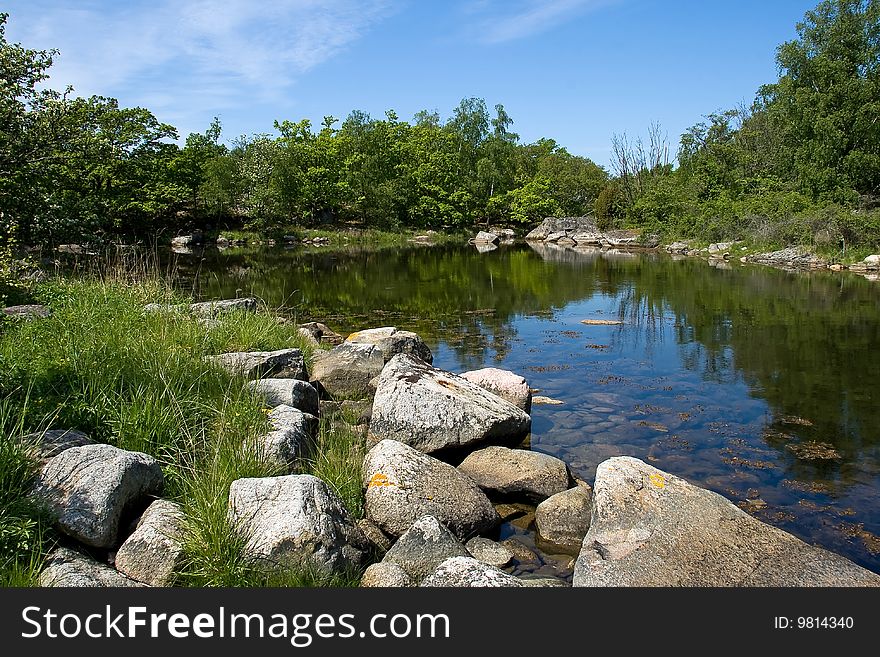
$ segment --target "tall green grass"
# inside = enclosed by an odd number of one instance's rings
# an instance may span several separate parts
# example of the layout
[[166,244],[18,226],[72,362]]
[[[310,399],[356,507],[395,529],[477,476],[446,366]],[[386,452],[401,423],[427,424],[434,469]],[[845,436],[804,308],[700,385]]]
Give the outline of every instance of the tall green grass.
[[[162,463],[166,484],[163,496],[180,502],[186,515],[186,565],[179,575],[179,584],[200,586],[351,585],[357,574],[328,574],[304,566],[295,572],[266,573],[247,561],[243,553],[244,539],[226,519],[229,484],[236,479],[281,474],[247,445],[269,428],[265,408],[243,380],[205,362],[204,356],[230,351],[263,350],[298,347],[309,357],[311,348],[298,334],[295,326],[279,324],[270,312],[224,314],[207,324],[185,311],[143,312],[146,303],[185,304],[192,300],[180,296],[162,277],[121,273],[95,275],[76,280],[56,280],[37,289],[34,295],[54,312],[48,319],[6,325],[0,339],[0,393],[7,418],[15,418],[16,434],[48,428],[75,428],[87,432],[93,439],[154,456]],[[39,518],[32,510],[8,517],[9,551],[17,558],[0,566],[0,583],[32,583],[51,534],[43,520],[26,526],[14,518]],[[26,502],[26,483],[36,467],[4,424],[0,465],[4,495],[11,509]],[[336,457],[347,459],[349,453],[336,438],[320,439],[328,452],[319,456],[314,470],[331,478],[330,485],[343,493],[350,508],[360,514],[360,478],[349,463],[334,465]],[[28,535],[28,544],[15,547],[18,535]]]

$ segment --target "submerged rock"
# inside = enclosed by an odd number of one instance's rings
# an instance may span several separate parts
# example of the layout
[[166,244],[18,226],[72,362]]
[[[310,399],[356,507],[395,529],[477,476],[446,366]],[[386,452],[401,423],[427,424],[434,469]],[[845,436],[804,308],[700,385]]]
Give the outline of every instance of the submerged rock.
[[310,475],[288,475],[279,477],[247,478],[234,481],[229,489],[229,516],[231,523],[249,537],[244,551],[248,556],[269,567],[297,565],[306,561],[330,571],[337,571],[362,565],[367,559],[370,549],[369,543],[339,499],[322,480]]
[[106,444],[92,444],[67,449],[47,462],[40,471],[32,494],[44,502],[56,516],[56,524],[61,531],[87,545],[102,548],[111,548],[117,544],[120,520],[124,512],[143,503],[149,496],[160,494],[163,483],[162,469],[158,462],[146,454],[122,450]]
[[461,377],[433,367],[422,361],[402,353],[393,358],[382,371],[377,384],[369,430],[375,440],[390,439],[400,441],[427,453],[441,450],[494,442],[518,442],[529,433],[531,422],[529,415],[509,402]]
[[472,480],[452,466],[395,440],[382,440],[367,453],[363,466],[363,484],[365,488],[365,515],[389,536],[401,536],[418,520],[428,515],[433,516],[461,540],[490,529],[498,523],[498,516],[487,497]]
[[880,586],[880,575],[871,572],[838,555],[807,544],[788,533],[754,519],[719,494],[700,488],[632,457],[614,457],[598,465],[594,489],[592,520],[575,566],[574,586]]

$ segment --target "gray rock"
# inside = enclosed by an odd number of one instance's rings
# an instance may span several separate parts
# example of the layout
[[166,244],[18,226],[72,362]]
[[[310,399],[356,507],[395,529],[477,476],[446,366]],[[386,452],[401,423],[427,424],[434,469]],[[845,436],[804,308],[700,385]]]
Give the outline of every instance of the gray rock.
[[47,306],[32,304],[30,305],[21,305],[5,307],[1,311],[7,316],[16,319],[28,320],[49,318],[51,315],[51,311]]
[[523,583],[519,578],[504,572],[499,569],[469,557],[452,557],[440,564],[437,569],[422,582],[421,586],[426,587],[523,587]]
[[510,371],[496,368],[485,368],[461,373],[461,377],[495,394],[516,406],[525,412],[530,414],[532,396],[526,379]]
[[183,563],[183,529],[184,515],[179,505],[166,500],[156,500],[146,510],[139,521],[135,532],[124,541],[116,554],[115,565],[117,570],[135,580],[157,587],[171,586],[175,572]]
[[257,379],[263,377],[277,379],[297,379],[306,381],[308,377],[306,371],[304,356],[301,350],[293,348],[266,352],[235,352],[206,357],[206,361],[217,365],[233,375],[243,376],[249,379]]
[[309,382],[296,379],[277,379],[271,378],[248,382],[249,386],[258,394],[264,398],[267,405],[272,408],[282,405],[290,406],[315,416],[319,414],[319,399],[317,390]]
[[356,523],[373,547],[375,552],[383,554],[389,550],[393,544],[393,540],[384,533],[377,525],[367,518],[362,518]]
[[501,544],[486,538],[480,537],[474,537],[467,542],[466,547],[471,556],[484,563],[500,568],[505,566],[511,562],[515,555],[510,549]]
[[315,353],[311,367],[310,381],[319,383],[326,393],[334,398],[361,398],[370,396],[372,391],[368,383],[380,374],[385,364],[384,354],[381,349],[372,344],[360,344],[344,342],[329,351]]
[[380,327],[382,328],[367,329],[353,333],[346,338],[346,342],[353,344],[372,344],[382,351],[385,364],[397,354],[405,353],[418,358],[428,363],[433,362],[433,356],[430,349],[418,334],[413,332],[400,330],[395,327]]
[[268,416],[272,430],[266,434],[255,438],[253,445],[262,458],[278,467],[281,471],[290,472],[302,466],[315,455],[319,423],[317,417],[286,405],[279,405],[270,412]]
[[57,526],[61,531],[87,545],[109,549],[117,544],[120,518],[125,511],[144,502],[150,496],[160,494],[163,484],[162,468],[154,458],[142,453],[125,451],[106,444],[92,444],[67,449],[47,462],[40,471],[33,492],[34,496],[44,501],[57,518]]
[[61,547],[55,549],[49,556],[39,577],[39,587],[74,587],[78,588],[87,587],[91,588],[104,587],[144,587],[145,585],[127,577],[106,565],[100,563],[89,557],[69,549]]
[[472,241],[477,244],[497,244],[500,240],[499,235],[492,233],[484,231],[479,231]]
[[268,567],[281,566],[293,566],[308,561],[326,570],[333,571],[361,566],[366,561],[370,548],[370,544],[339,499],[322,480],[310,475],[289,475],[280,477],[250,478],[235,480],[229,489],[229,517],[232,524],[249,537],[244,551],[248,556]]
[[419,582],[429,575],[447,558],[455,556],[470,556],[469,552],[453,533],[434,516],[424,516],[414,523],[394,544],[384,556],[383,562],[392,562],[401,567],[413,581]]
[[195,303],[190,305],[190,311],[199,316],[210,318],[215,318],[219,315],[230,312],[247,312],[252,313],[256,312],[257,306],[257,300],[254,298],[244,298],[240,299],[221,300]]
[[365,515],[390,536],[399,537],[418,520],[427,515],[434,516],[462,540],[492,528],[498,521],[498,516],[488,499],[473,481],[450,465],[427,455],[398,441],[382,440],[367,453],[363,466],[363,484],[365,488]]
[[535,521],[539,534],[545,541],[562,547],[566,549],[577,549],[582,543],[584,537],[589,529],[592,509],[592,490],[588,485],[584,484],[552,495],[537,506],[535,514]]
[[413,582],[407,572],[394,562],[383,562],[371,564],[365,571],[360,582],[360,587],[364,588],[385,587],[409,587],[413,586]]
[[537,503],[569,488],[569,474],[564,462],[555,457],[537,452],[493,446],[478,450],[468,455],[457,468],[471,478],[485,491],[507,498],[520,498]]
[[50,430],[40,433],[34,433],[23,436],[22,441],[31,448],[33,454],[39,461],[44,461],[53,457],[70,448],[92,444],[92,440],[85,433],[71,429]]
[[598,465],[595,482],[591,527],[584,540],[574,571],[574,586],[880,586],[880,576],[865,569],[838,555],[810,545],[783,531],[759,521],[745,513],[721,495],[700,488],[631,457],[614,457]]
[[531,426],[530,416],[509,402],[454,374],[435,368],[424,362],[402,353],[391,360],[380,375],[373,404],[370,432],[376,439],[388,438],[404,442],[422,451],[429,453],[444,449],[496,442],[517,442],[527,435]]

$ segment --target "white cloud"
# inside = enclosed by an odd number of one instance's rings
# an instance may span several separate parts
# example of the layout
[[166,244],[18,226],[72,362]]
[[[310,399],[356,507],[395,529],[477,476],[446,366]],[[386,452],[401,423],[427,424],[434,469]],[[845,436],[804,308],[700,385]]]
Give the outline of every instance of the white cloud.
[[472,26],[480,41],[488,43],[501,43],[526,37],[543,32],[577,16],[617,2],[619,0],[520,0],[516,2],[509,0],[473,0],[464,6],[464,13],[472,17],[477,17]]
[[77,94],[117,96],[128,104],[141,104],[167,117],[269,102],[283,101],[297,78],[345,49],[395,9],[393,0],[143,0],[120,2],[113,0],[80,0],[74,4],[63,0],[7,0],[8,38],[34,48],[57,48],[60,52],[51,70],[51,85],[57,89],[72,83]]

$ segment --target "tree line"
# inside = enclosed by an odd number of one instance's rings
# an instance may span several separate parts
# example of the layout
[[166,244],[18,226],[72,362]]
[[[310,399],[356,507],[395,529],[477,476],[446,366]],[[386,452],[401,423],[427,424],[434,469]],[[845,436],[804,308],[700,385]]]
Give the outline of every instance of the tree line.
[[753,104],[708,115],[682,135],[674,155],[659,125],[650,126],[646,141],[614,135],[611,173],[548,138],[524,145],[512,129],[513,120],[500,103],[491,113],[483,99],[466,97],[444,121],[437,112],[421,111],[407,122],[390,110],[380,119],[356,110],[343,120],[328,115],[318,127],[308,120],[275,122],[274,132],[245,136],[225,144],[217,118],[204,133],[190,134],[180,146],[177,131],[144,108],[121,108],[115,99],[43,88],[55,51],[33,51],[5,39],[6,14],[0,14],[0,210],[6,241],[31,244],[150,236],[205,227],[242,227],[259,230],[330,223],[382,228],[467,227],[491,223],[531,224],[551,215],[595,215],[601,227],[637,227],[669,237],[689,237],[705,240],[748,238],[767,243],[809,243],[827,247],[877,244],[880,239],[880,32],[880,0],[824,0],[797,25],[798,38],[777,48],[778,80],[759,89]]

